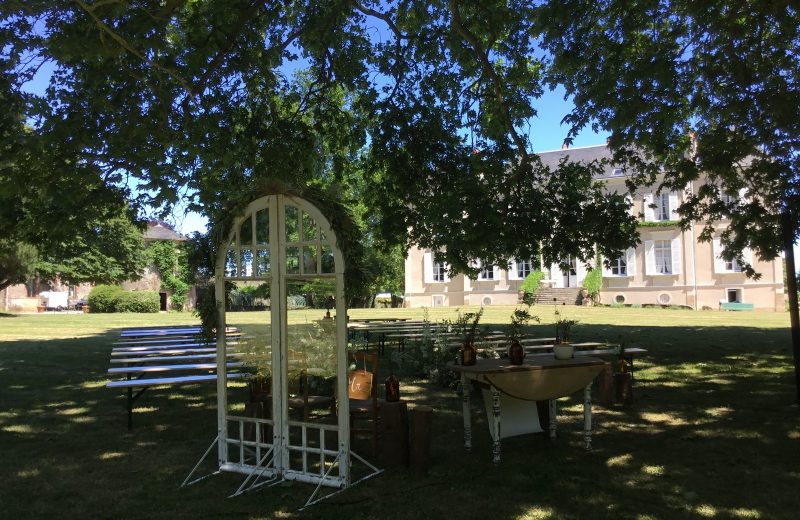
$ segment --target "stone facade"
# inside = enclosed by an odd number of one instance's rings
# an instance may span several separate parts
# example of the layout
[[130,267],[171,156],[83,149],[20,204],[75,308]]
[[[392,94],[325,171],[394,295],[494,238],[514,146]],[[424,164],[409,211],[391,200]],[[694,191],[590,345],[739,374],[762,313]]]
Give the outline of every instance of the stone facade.
[[[633,195],[631,213],[644,216],[640,233],[641,243],[635,248],[630,249],[609,268],[603,268],[603,284],[600,295],[601,304],[677,305],[700,309],[706,308],[717,309],[721,302],[734,301],[753,304],[755,309],[784,310],[786,297],[784,291],[782,259],[764,261],[746,250],[745,257],[762,276],[759,280],[748,279],[735,263],[726,262],[720,258],[719,237],[726,225],[723,221],[716,225],[717,230],[711,243],[697,241],[700,229],[695,226],[681,232],[675,210],[684,198],[684,192],[655,194],[652,189],[642,189]],[[515,262],[510,265],[483,271],[483,279],[471,279],[462,275],[449,279],[435,262],[433,252],[411,248],[405,263],[405,303],[410,307],[513,304],[518,302],[518,292],[526,271]],[[564,259],[572,267],[564,272],[557,264],[544,268],[548,284],[554,287],[580,287],[588,269],[580,262]],[[607,146],[599,146],[541,153],[542,162],[554,167],[565,155],[574,161],[588,161],[609,156]],[[607,190],[626,193],[625,176],[623,170],[609,166],[597,180],[604,182]],[[703,180],[688,185],[685,193],[696,192]]]

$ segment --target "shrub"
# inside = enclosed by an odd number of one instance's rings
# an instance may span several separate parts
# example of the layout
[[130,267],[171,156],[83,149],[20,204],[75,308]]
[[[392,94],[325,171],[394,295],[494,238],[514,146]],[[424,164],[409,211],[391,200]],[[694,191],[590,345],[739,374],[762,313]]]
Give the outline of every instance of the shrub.
[[533,298],[540,287],[540,282],[545,276],[544,272],[539,270],[535,271],[532,271],[525,279],[520,286],[519,290],[523,292],[523,302],[530,305],[533,301]]
[[583,282],[583,286],[586,290],[590,299],[594,302],[598,301],[601,288],[602,288],[602,272],[600,268],[593,268],[586,275]]
[[149,313],[157,313],[160,309],[160,301],[159,294],[154,291],[133,291],[127,292],[123,291],[118,296],[116,302],[116,312]]
[[93,288],[88,297],[88,302],[91,312],[105,313],[124,312],[151,313],[160,311],[160,299],[158,293],[151,291],[138,291],[126,292],[119,286],[105,285],[101,285]]
[[88,297],[88,301],[90,312],[99,313],[107,313],[116,312],[116,305],[119,295],[124,292],[121,286],[115,285],[99,285],[92,289]]

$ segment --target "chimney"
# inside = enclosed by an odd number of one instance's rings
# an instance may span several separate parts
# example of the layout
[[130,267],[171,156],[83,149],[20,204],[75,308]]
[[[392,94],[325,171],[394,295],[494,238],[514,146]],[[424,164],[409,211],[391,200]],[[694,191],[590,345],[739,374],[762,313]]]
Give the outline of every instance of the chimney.
[[569,144],[565,142],[562,145],[561,150],[567,150],[569,148]]

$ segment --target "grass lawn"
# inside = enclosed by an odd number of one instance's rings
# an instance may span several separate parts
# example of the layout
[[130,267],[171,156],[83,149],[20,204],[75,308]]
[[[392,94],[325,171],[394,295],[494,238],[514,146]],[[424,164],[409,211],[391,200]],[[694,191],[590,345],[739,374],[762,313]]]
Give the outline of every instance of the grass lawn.
[[[404,470],[390,470],[302,513],[296,511],[313,489],[308,484],[286,484],[227,499],[242,479],[234,475],[217,475],[184,490],[177,487],[217,433],[213,384],[151,389],[137,403],[134,431],[127,432],[123,392],[105,389],[111,344],[124,326],[188,324],[197,320],[189,314],[127,315],[0,315],[0,518],[347,518],[568,518],[710,518],[795,519],[800,512],[800,409],[793,404],[795,392],[787,313],[732,313],[657,309],[561,308],[566,317],[581,320],[573,330],[573,341],[626,339],[649,349],[636,363],[635,404],[629,408],[595,406],[594,450],[586,453],[581,446],[581,405],[577,396],[561,402],[560,436],[555,442],[536,434],[503,441],[503,462],[496,468],[491,462],[489,434],[477,393],[473,402],[473,451],[463,451],[460,402],[455,393],[405,375],[401,380],[403,396],[413,403],[432,405],[435,414],[431,472],[423,477]],[[421,316],[419,309],[353,310],[350,317]],[[533,307],[543,322],[530,328],[541,336],[552,336],[553,307]],[[482,323],[493,325],[506,323],[513,307],[488,307]],[[238,313],[229,322],[255,325],[264,317],[262,313]],[[429,314],[433,320],[454,316],[454,309],[434,309]],[[291,320],[303,321],[315,317],[307,311],[291,311]]]

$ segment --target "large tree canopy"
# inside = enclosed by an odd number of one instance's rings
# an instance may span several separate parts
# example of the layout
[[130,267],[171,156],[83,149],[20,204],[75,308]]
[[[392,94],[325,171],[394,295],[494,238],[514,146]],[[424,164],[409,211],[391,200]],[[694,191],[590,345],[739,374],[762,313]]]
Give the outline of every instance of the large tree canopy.
[[[697,220],[706,222],[702,237],[711,240],[714,220],[730,219],[730,227],[721,236],[729,259],[736,257],[742,264],[741,250],[751,246],[765,259],[775,259],[784,245],[782,231],[789,231],[790,243],[796,241],[800,206],[800,10],[795,2],[735,0],[653,0],[645,2],[571,0],[548,3],[537,12],[540,22],[536,25],[553,59],[549,80],[564,86],[574,97],[576,109],[567,119],[575,131],[589,124],[611,131],[616,158],[637,173],[634,184],[651,183],[663,172],[663,187],[683,191],[688,183],[706,174],[710,182],[691,194],[679,210],[684,227]],[[782,230],[782,216],[789,214],[789,229]]]
[[[573,165],[549,172],[530,151],[526,129],[535,113],[532,102],[541,95],[547,63],[537,49],[535,8],[524,0],[506,2],[310,1],[286,4],[250,0],[186,1],[76,1],[4,2],[2,9],[2,69],[8,80],[7,93],[17,101],[35,136],[23,152],[37,145],[37,153],[24,156],[26,170],[46,171],[56,180],[79,175],[84,185],[135,198],[138,203],[165,208],[183,196],[214,221],[237,199],[271,179],[295,186],[342,183],[355,162],[368,180],[364,196],[386,240],[446,250],[446,260],[457,269],[467,269],[473,257],[489,261],[538,255],[542,243],[547,262],[572,254],[586,259],[594,254],[595,243],[607,257],[636,242],[634,221],[622,196],[604,195],[592,181],[592,168]],[[22,94],[21,87],[41,65],[54,70],[45,96]]]

